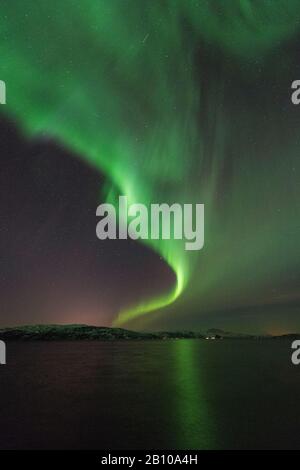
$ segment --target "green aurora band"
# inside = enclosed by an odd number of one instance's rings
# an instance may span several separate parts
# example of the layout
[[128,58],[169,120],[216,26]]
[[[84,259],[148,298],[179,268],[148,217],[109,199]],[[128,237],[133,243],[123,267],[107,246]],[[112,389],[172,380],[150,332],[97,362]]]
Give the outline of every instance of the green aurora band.
[[[144,301],[121,312],[115,320],[115,324],[124,324],[140,315],[166,307],[179,298],[208,312],[227,302],[232,306],[243,304],[268,278],[277,279],[285,264],[294,265],[295,254],[291,247],[296,246],[298,237],[293,224],[298,212],[296,190],[291,182],[290,191],[282,193],[282,182],[289,181],[291,168],[297,168],[297,142],[291,141],[289,130],[283,131],[283,118],[269,96],[263,100],[264,113],[246,97],[234,105],[225,97],[234,95],[235,81],[229,78],[237,74],[246,88],[264,77],[270,78],[281,50],[299,32],[300,4],[297,0],[258,1],[244,0],[63,0],[9,0],[1,2],[0,78],[7,82],[7,104],[4,109],[30,137],[50,136],[75,152],[88,163],[106,174],[111,183],[105,198],[111,202],[120,194],[127,195],[129,202],[140,202],[148,205],[155,202],[205,202],[205,249],[198,253],[185,251],[183,242],[170,240],[146,241],[150,246],[165,259],[176,274],[177,282],[172,291]],[[211,73],[209,79],[200,58],[203,48],[211,51],[211,57],[219,57],[220,73]],[[281,249],[284,233],[289,233],[288,247],[283,253]],[[261,155],[267,155],[272,141],[272,164]],[[286,88],[286,75],[277,84]],[[250,281],[244,272],[253,273]],[[234,154],[234,166],[228,156]]]

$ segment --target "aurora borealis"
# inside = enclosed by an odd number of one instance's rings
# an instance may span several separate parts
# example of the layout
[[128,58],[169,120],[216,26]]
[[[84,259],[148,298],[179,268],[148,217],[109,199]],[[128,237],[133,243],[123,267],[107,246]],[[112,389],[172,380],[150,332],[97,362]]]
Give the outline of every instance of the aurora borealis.
[[253,331],[283,331],[300,326],[299,317],[299,153],[298,127],[300,110],[290,102],[290,83],[300,77],[298,54],[300,42],[300,5],[298,1],[202,0],[53,0],[1,1],[0,79],[7,85],[7,104],[1,108],[4,116],[12,119],[28,139],[53,139],[107,178],[98,198],[114,203],[120,194],[127,196],[130,202],[150,203],[205,203],[205,248],[199,252],[186,252],[183,241],[149,240],[148,245],[174,271],[176,278],[171,289],[129,303],[114,312],[114,324],[139,328],[216,326],[230,325]]

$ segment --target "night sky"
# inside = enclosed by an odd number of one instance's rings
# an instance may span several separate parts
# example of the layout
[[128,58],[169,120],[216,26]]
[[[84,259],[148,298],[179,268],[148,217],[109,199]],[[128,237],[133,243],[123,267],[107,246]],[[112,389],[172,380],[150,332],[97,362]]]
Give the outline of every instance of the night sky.
[[[299,276],[300,272],[300,216],[299,193],[300,107],[291,104],[291,82],[300,78],[300,3],[295,0],[283,1],[143,0],[51,0],[15,0],[0,4],[0,78],[7,83],[7,105],[1,105],[0,139],[1,159],[0,187],[1,229],[0,233],[1,325],[37,323],[85,323],[103,325],[118,325],[134,329],[202,329],[214,326],[235,331],[277,333],[300,330]],[[187,252],[182,241],[101,241],[96,238],[96,208],[100,202],[116,202],[120,194],[126,195],[131,203],[205,203],[205,246],[200,252]]]

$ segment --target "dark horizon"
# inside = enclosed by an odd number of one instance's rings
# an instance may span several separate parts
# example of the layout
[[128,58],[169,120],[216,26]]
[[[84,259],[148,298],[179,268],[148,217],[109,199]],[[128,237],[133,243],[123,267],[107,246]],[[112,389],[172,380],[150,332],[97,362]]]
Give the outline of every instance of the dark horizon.
[[157,330],[137,330],[133,328],[118,326],[109,326],[92,324],[76,323],[33,323],[31,324],[24,324],[6,325],[0,326],[0,341],[1,339],[1,333],[5,330],[17,330],[37,328],[46,329],[50,328],[67,329],[79,328],[81,327],[93,329],[120,330],[136,333],[147,334],[175,333],[182,334],[186,333],[208,335],[218,335],[226,337],[226,335],[239,335],[242,340],[243,336],[260,337],[281,337],[292,335],[300,335],[300,331],[292,330],[291,331],[277,332],[272,334],[265,332],[251,332],[236,330],[230,330],[220,327],[200,327],[196,329],[178,329],[174,328]]

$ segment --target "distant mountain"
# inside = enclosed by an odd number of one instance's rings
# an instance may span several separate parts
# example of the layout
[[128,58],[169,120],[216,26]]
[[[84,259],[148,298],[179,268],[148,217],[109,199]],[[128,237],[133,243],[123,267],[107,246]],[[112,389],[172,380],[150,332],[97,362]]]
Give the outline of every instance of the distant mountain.
[[0,339],[5,340],[92,340],[101,340],[105,341],[122,340],[145,340],[194,338],[203,339],[203,335],[192,332],[159,332],[155,333],[137,332],[120,328],[113,328],[75,324],[69,325],[31,325],[0,329]]
[[290,333],[286,334],[277,336],[272,336],[272,339],[287,339],[292,341],[296,339],[300,339],[300,333]]
[[147,339],[152,339],[152,335],[147,333],[139,333],[123,329],[91,326],[78,324],[71,324],[69,325],[29,325],[17,327],[0,329],[0,338],[4,340],[110,340]]
[[271,336],[273,335],[253,335],[242,333],[236,333],[225,331],[221,329],[216,328],[212,328],[207,330],[207,337],[217,337],[225,339],[225,338],[232,339],[292,339],[290,340],[296,339],[300,339],[300,333],[292,333],[281,335]]
[[80,324],[58,325],[29,325],[0,329],[0,340],[29,340],[33,341],[40,340],[48,341],[61,340],[91,340],[106,341],[141,340],[157,340],[180,339],[276,339],[295,339],[300,338],[300,334],[291,334],[279,336],[257,336],[230,332],[215,328],[208,329],[206,334],[189,331],[183,331],[171,332],[167,331],[159,332],[138,332],[120,328],[113,328]]

